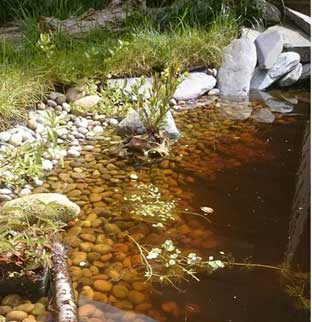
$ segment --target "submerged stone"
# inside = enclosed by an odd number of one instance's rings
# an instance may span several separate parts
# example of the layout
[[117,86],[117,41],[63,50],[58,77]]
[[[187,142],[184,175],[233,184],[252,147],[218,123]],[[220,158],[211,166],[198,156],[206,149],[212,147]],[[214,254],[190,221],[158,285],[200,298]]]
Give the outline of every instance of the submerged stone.
[[275,117],[273,113],[271,112],[269,108],[261,108],[261,109],[253,111],[251,115],[251,118],[255,120],[256,122],[263,123],[273,123],[275,119]]
[[119,123],[117,127],[118,129],[118,133],[123,136],[135,134],[141,134],[145,132],[145,128],[140,118],[139,114],[135,110],[131,108],[127,113],[126,117]]
[[219,107],[217,107],[218,112],[225,118],[227,119],[234,120],[244,120],[248,119],[251,115],[252,109],[248,103],[249,102],[245,102],[237,103],[236,102],[230,103],[223,103],[221,102]]

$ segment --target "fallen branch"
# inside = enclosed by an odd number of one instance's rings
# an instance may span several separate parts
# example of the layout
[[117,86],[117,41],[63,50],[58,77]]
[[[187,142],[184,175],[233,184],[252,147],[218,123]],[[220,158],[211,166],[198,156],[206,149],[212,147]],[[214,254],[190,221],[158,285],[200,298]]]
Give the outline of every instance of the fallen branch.
[[55,240],[52,246],[53,257],[52,255],[53,271],[53,280],[55,291],[56,307],[58,316],[57,318],[57,322],[78,322],[77,311],[77,307],[74,300],[74,296],[68,271],[66,251],[64,245]]
[[102,10],[97,10],[91,9],[82,15],[77,17],[72,17],[64,20],[60,20],[54,17],[40,17],[39,25],[41,30],[46,32],[51,31],[63,32],[67,34],[76,34],[89,32],[98,28],[115,27],[115,28],[121,25],[121,23],[125,21],[130,11],[136,9],[145,9],[145,0],[139,0],[134,4],[132,3],[136,1],[127,1],[122,4],[123,1],[113,0],[110,5],[106,8]]

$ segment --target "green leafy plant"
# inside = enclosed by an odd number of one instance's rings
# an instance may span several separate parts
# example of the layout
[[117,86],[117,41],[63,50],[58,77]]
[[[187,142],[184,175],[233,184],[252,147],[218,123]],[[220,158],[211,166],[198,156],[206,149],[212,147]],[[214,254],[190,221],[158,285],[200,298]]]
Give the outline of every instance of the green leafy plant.
[[42,33],[41,32],[40,37],[37,43],[38,47],[43,51],[47,58],[51,58],[54,52],[55,46],[56,48],[54,34],[51,32],[48,33]]

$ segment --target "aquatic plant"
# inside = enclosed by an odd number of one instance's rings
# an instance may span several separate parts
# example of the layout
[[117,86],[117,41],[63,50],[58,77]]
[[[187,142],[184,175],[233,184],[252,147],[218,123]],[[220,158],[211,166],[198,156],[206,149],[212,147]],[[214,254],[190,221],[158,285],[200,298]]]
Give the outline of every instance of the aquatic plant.
[[162,200],[162,197],[158,187],[157,187],[152,184],[147,185],[142,183],[136,186],[135,192],[131,192],[124,197],[124,201],[126,201],[126,205],[131,209],[129,213],[132,218],[140,221],[144,221],[152,224],[153,227],[159,227],[161,228],[176,220],[176,217],[173,212],[175,208],[175,200]]
[[177,282],[183,281],[189,281],[188,276],[198,281],[200,281],[197,275],[199,271],[212,272],[218,269],[226,267],[223,261],[210,256],[208,260],[203,260],[196,252],[190,252],[187,254],[175,246],[172,240],[166,240],[160,247],[148,249],[139,243],[129,235],[129,239],[137,246],[144,265],[145,271],[144,275],[148,280],[151,279],[158,282],[164,283],[168,283],[177,288]]

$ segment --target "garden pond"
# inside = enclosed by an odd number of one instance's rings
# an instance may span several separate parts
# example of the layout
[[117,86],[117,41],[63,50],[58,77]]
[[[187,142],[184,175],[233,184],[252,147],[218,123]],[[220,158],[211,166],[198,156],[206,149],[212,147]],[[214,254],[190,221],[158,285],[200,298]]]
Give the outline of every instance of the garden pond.
[[[249,262],[277,266],[281,265],[287,257],[289,235],[298,170],[301,162],[304,136],[309,127],[310,93],[299,91],[284,94],[291,100],[296,96],[298,101],[293,111],[287,114],[275,114],[275,121],[270,124],[259,123],[254,120],[233,120],[218,113],[216,103],[207,104],[203,98],[199,107],[186,109],[175,113],[176,123],[182,134],[180,140],[171,147],[170,156],[165,159],[146,160],[132,156],[121,157],[111,153],[120,140],[113,128],[107,130],[102,140],[85,142],[79,158],[65,158],[63,167],[59,167],[48,175],[43,186],[35,188],[33,192],[56,192],[64,194],[81,207],[81,213],[78,221],[70,223],[62,238],[68,249],[70,271],[74,289],[79,305],[80,321],[101,322],[145,321],[192,322],[275,322],[308,321],[308,311],[298,307],[298,299],[287,293],[287,285],[280,271],[264,267],[250,269],[235,266],[217,270],[211,274],[198,272],[199,282],[188,275],[189,282],[153,283],[144,276],[145,271],[136,242],[147,247],[158,247],[170,239],[182,252],[199,254],[203,259],[233,256],[235,262]],[[140,195],[142,188],[158,190],[163,201],[174,202],[177,219],[163,228],[156,224],[152,225],[132,215],[146,202],[138,197],[136,204],[126,202],[130,195]],[[307,227],[300,238],[299,250],[292,262],[295,268],[303,272],[309,272],[309,232]],[[45,320],[42,313],[40,317],[32,315],[22,321]],[[251,105],[255,108],[261,107],[261,102],[253,101]],[[49,314],[47,318],[53,322],[53,316]]]

